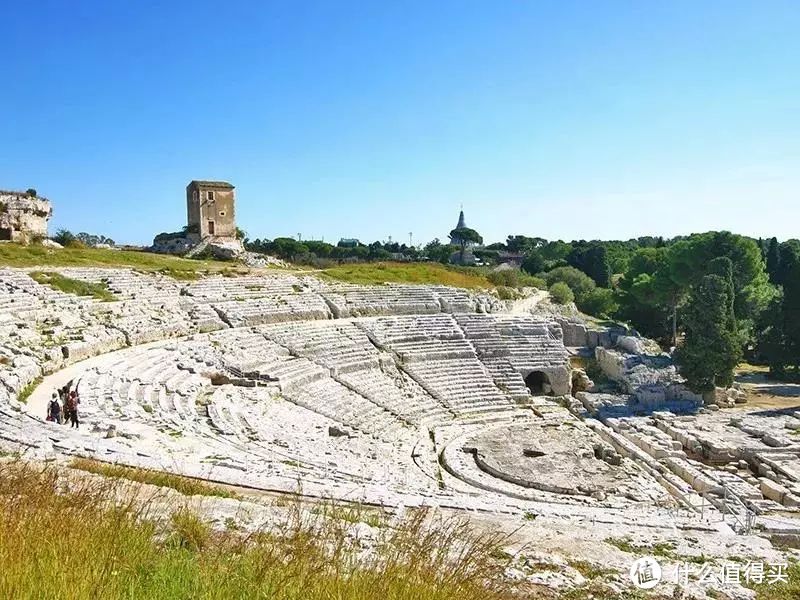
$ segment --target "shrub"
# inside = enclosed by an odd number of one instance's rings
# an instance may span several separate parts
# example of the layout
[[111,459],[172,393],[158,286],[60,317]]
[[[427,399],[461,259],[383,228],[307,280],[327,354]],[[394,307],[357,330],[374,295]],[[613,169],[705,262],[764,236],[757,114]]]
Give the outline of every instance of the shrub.
[[608,318],[617,310],[618,306],[612,290],[605,288],[595,288],[576,302],[578,308],[584,313],[598,317]]
[[66,229],[62,228],[57,230],[55,235],[51,239],[65,247],[68,247],[70,243],[76,239],[74,234],[70,231]]
[[88,246],[82,241],[76,238],[69,240],[66,244],[62,244],[67,248],[76,249],[84,249]]
[[498,286],[496,290],[498,297],[502,300],[513,300],[517,299],[521,296],[515,289],[505,286]]
[[574,267],[566,266],[556,268],[543,275],[548,286],[552,286],[555,282],[564,282],[571,290],[576,298],[581,299],[590,293],[596,286],[595,282],[587,275]]
[[574,299],[574,295],[572,290],[566,283],[558,281],[551,285],[549,289],[551,299],[558,304],[566,304],[572,302]]
[[497,286],[512,287],[516,287],[518,275],[514,270],[510,269],[501,270],[493,271],[487,275],[487,279],[492,283]]
[[529,275],[517,269],[503,269],[501,270],[493,271],[487,274],[487,279],[496,286],[502,286],[512,288],[534,287],[538,288],[542,288],[546,287],[544,281],[539,278]]
[[541,289],[545,289],[547,286],[546,281],[539,277],[521,273],[519,279],[519,287],[531,287]]
[[38,196],[37,191],[35,188],[28,188],[25,193],[26,193],[26,195],[35,197]]

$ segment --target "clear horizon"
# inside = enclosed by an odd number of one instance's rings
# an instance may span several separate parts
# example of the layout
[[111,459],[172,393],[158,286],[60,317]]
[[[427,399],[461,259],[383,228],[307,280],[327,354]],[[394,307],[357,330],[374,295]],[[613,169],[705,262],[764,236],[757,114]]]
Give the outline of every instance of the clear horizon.
[[669,237],[722,228],[755,237],[798,238],[800,169],[800,7],[796,2],[672,2],[664,6],[617,2],[482,3],[475,1],[374,6],[351,3],[244,3],[176,2],[167,7],[110,5],[96,1],[67,5],[56,2],[10,5],[3,10],[7,25],[0,63],[8,87],[0,97],[0,189],[35,189],[55,203],[51,232],[58,228],[108,235],[120,243],[148,244],[157,232],[178,230],[186,223],[184,187],[191,179],[223,179],[237,186],[237,223],[254,239],[302,235],[303,239],[407,240],[411,231],[415,245],[446,238],[463,203],[467,221],[490,244],[514,233],[553,239],[628,239],[646,235]]

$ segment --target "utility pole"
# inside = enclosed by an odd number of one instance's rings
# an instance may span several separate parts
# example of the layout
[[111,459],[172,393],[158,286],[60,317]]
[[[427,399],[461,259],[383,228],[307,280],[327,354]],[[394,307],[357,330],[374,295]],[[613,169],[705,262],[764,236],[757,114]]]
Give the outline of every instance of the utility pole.
[[411,232],[409,232],[409,246],[410,248],[413,247],[413,233]]

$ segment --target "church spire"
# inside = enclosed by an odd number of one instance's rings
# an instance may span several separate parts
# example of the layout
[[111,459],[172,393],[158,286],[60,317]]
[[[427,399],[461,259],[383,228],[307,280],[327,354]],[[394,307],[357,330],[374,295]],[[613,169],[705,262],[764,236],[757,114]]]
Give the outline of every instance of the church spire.
[[460,211],[459,216],[458,223],[456,227],[458,229],[462,228],[466,228],[465,218],[464,215],[463,207],[462,205],[462,210]]

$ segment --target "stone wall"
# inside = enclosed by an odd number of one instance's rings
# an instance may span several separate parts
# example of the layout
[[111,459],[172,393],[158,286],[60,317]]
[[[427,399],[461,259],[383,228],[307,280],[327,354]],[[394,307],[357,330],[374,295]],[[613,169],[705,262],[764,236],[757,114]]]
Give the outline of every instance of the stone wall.
[[12,241],[22,243],[28,243],[37,238],[45,238],[47,234],[47,228],[48,222],[52,215],[52,207],[50,202],[45,199],[19,192],[0,192],[0,240]]

